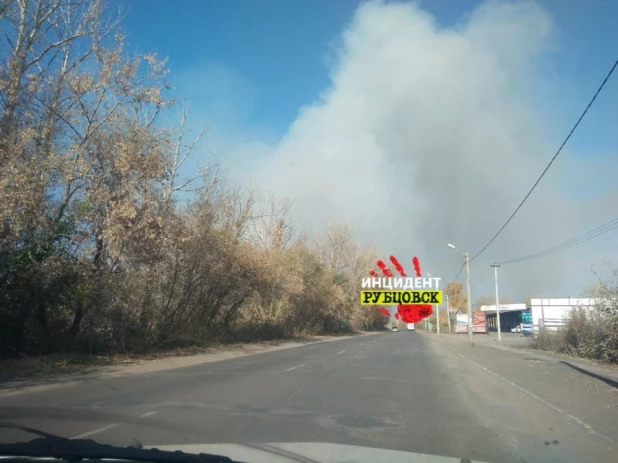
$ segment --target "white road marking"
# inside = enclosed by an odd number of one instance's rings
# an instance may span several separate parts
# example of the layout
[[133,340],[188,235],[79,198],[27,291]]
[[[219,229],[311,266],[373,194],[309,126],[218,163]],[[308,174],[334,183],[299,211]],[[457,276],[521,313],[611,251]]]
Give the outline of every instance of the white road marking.
[[304,390],[304,388],[300,388],[298,389],[288,396],[288,400],[289,399],[295,396],[299,393]]
[[304,364],[300,365],[284,370],[286,371],[290,371],[304,366]]
[[[86,432],[70,438],[71,439],[80,439],[100,433],[108,430],[118,426],[120,423],[113,423],[103,427],[95,429],[91,431]],[[156,411],[151,411],[138,416],[140,418],[144,418],[153,415],[157,413]]]
[[364,376],[366,377],[361,377],[362,380],[373,380],[384,381],[388,381],[396,383],[417,383],[420,381],[416,380],[398,380],[395,378],[376,376]]
[[119,423],[113,423],[111,424],[103,427],[84,433],[78,435],[70,438],[71,439],[79,439],[83,438],[106,431],[106,430],[111,429],[119,425],[117,424]]
[[343,353],[347,351],[344,350],[339,352],[338,351],[338,355]]
[[610,438],[596,431],[588,424],[576,417],[567,413],[558,407],[557,407],[531,392],[509,380],[479,364],[471,360],[460,353],[456,352],[460,357],[464,358],[473,364],[500,379],[508,383],[515,388],[527,394],[542,404],[564,415],[569,419],[584,427],[590,434],[595,434],[604,439],[612,444],[616,444],[617,442]]

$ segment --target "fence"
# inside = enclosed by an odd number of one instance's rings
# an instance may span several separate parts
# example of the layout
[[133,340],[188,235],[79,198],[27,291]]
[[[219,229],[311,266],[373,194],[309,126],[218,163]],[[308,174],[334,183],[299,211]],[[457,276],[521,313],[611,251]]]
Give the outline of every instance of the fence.
[[566,319],[546,318],[541,318],[538,320],[539,324],[534,326],[535,332],[541,329],[545,329],[547,331],[557,331],[558,329],[566,324]]

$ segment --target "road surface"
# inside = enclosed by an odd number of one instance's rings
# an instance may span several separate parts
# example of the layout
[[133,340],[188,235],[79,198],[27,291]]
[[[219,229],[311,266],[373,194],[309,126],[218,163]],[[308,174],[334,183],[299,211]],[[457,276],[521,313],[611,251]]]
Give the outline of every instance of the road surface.
[[[0,396],[0,420],[19,423],[70,438],[91,438],[100,442],[125,446],[138,442],[145,446],[224,443],[325,442],[421,453],[490,462],[618,462],[618,393],[615,387],[564,366],[535,364],[524,355],[481,346],[469,347],[453,337],[402,331],[356,337],[153,373],[92,380],[88,382],[10,396]],[[27,440],[33,437],[18,431],[0,429],[0,441]]]

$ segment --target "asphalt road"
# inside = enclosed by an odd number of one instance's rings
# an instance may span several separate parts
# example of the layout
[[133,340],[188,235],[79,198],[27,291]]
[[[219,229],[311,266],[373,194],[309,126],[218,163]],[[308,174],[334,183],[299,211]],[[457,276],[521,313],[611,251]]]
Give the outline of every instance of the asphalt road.
[[[567,380],[557,369],[554,375],[526,375],[527,363],[519,364],[507,352],[469,347],[418,333],[402,331],[346,339],[142,375],[95,379],[84,383],[0,398],[0,420],[14,422],[71,438],[81,437],[124,446],[138,442],[145,446],[189,444],[296,442],[327,442],[430,454],[490,462],[618,462],[618,422],[616,408],[603,408],[602,404],[618,402],[616,389],[605,384],[584,400],[568,394],[569,388],[580,380]],[[33,437],[18,431],[0,429],[0,442],[28,440]],[[583,420],[570,413],[567,398],[591,414]]]

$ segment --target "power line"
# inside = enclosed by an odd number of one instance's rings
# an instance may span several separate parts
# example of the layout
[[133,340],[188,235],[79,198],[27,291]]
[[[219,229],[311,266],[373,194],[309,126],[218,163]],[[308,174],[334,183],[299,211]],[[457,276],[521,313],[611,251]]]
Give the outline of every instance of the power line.
[[607,223],[581,236],[565,242],[551,248],[529,255],[520,258],[502,262],[504,264],[511,264],[536,259],[572,247],[609,232],[617,228],[618,228],[618,219]]
[[491,273],[491,267],[489,267],[484,271],[483,271],[479,277],[471,283],[471,285],[478,285],[484,281]]
[[450,281],[455,282],[456,282],[463,269],[465,266],[465,261],[460,268],[458,272],[456,277],[452,280]]
[[481,274],[480,276],[475,279],[472,283],[475,284],[480,284],[480,282],[484,281],[484,280],[491,272],[491,267],[487,267]]
[[618,228],[618,217],[585,233],[562,243],[547,249],[525,256],[519,258],[501,262],[501,264],[512,264],[535,259],[563,250],[597,237]]
[[[464,262],[460,268],[457,274],[457,276],[453,279],[449,281],[453,282],[456,282],[464,268],[466,263],[465,264],[465,260]],[[473,283],[471,280],[471,284]]]
[[492,273],[491,270],[484,274],[483,278],[479,281],[475,283],[478,286],[488,278],[491,274]]
[[470,261],[472,261],[488,248],[510,222],[531,194],[550,167],[577,128],[584,117],[595,100],[618,65],[618,59],[612,67],[600,86],[579,118],[547,166],[528,193],[506,222],[495,235]]

